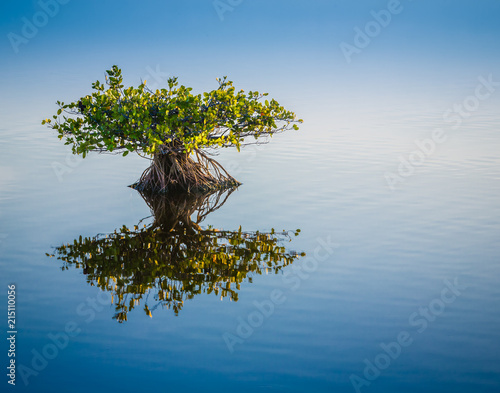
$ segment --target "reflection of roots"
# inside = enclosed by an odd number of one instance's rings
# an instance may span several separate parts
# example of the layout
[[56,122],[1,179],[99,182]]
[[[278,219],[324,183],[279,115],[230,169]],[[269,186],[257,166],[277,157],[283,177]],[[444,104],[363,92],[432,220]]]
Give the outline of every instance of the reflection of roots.
[[196,192],[223,189],[236,186],[240,184],[231,176],[227,172],[218,162],[210,158],[203,152],[199,150],[194,151],[193,157],[185,153],[180,153],[169,149],[159,153],[154,156],[153,161],[150,167],[144,171],[140,178],[132,187],[140,191],[150,193],[165,193],[168,191],[178,190],[190,192]]
[[[232,187],[224,190],[210,190],[205,192],[191,193],[181,193],[171,192],[166,195],[161,195],[139,192],[149,207],[155,219],[154,223],[152,227],[160,227],[168,231],[173,229],[179,224],[187,228],[194,228],[199,229],[198,225],[207,215],[221,207],[236,188]],[[196,214],[192,221],[191,217],[195,212]]]

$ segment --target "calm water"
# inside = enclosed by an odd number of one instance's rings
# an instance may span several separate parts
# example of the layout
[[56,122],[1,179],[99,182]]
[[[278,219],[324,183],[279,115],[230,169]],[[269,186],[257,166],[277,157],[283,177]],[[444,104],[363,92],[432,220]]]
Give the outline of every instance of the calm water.
[[[34,350],[41,354],[51,342],[49,334],[61,335],[69,322],[79,331],[37,375],[29,375],[25,387],[18,371],[19,391],[88,391],[97,385],[101,391],[113,388],[130,391],[168,386],[171,390],[214,391],[229,385],[240,391],[354,391],[350,378],[355,374],[364,380],[365,358],[372,362],[383,351],[381,345],[396,341],[401,332],[408,332],[410,345],[394,351],[395,357],[363,391],[499,391],[499,297],[500,171],[497,103],[488,102],[455,131],[440,118],[441,108],[422,110],[404,102],[394,103],[390,112],[374,103],[372,109],[344,114],[339,121],[306,120],[301,132],[278,136],[265,146],[221,154],[220,160],[243,184],[221,208],[207,216],[201,225],[227,230],[301,230],[301,234],[282,244],[288,249],[308,254],[275,274],[257,274],[242,283],[238,302],[203,293],[185,302],[177,317],[172,310],[157,307],[150,318],[143,309],[145,304],[154,305],[154,291],[119,324],[111,300],[88,282],[80,267],[61,271],[62,261],[45,256],[63,243],[132,226],[151,213],[139,194],[128,187],[148,164],[141,159],[94,155],[82,161],[73,159],[50,131],[34,124],[37,119],[2,129],[0,142],[2,162],[2,281],[16,283],[18,296],[18,362],[33,369]],[[444,127],[448,137],[415,171],[391,190],[384,176],[388,171],[397,174],[401,156],[407,158],[417,148],[413,140],[430,138],[435,127]],[[255,303],[268,302],[274,290],[280,291],[280,303],[264,318],[257,316]],[[446,281],[458,280],[458,296],[445,292],[450,304],[439,301]],[[238,325],[254,317],[252,334]],[[431,305],[431,314],[414,314]],[[383,367],[389,357],[378,357]]]
[[[500,392],[500,154],[500,86],[481,87],[478,99],[479,77],[500,80],[498,59],[488,49],[495,35],[484,34],[482,41],[462,41],[471,57],[451,49],[443,54],[431,45],[425,50],[434,55],[418,57],[417,52],[391,52],[389,31],[348,66],[340,55],[337,41],[350,38],[353,21],[334,27],[345,32],[331,42],[319,36],[327,31],[320,26],[308,32],[322,16],[309,10],[304,23],[283,42],[296,42],[301,51],[295,60],[283,64],[284,49],[272,48],[262,40],[262,54],[243,63],[236,57],[223,60],[220,44],[208,44],[195,53],[181,48],[198,45],[196,33],[172,44],[175,56],[159,55],[149,45],[117,37],[118,46],[111,49],[96,40],[96,49],[62,55],[58,62],[42,52],[57,29],[69,30],[75,5],[68,5],[67,18],[51,25],[16,56],[6,56],[2,69],[0,144],[0,262],[2,293],[0,312],[5,316],[7,284],[15,283],[17,296],[16,387],[9,390],[22,392],[157,391],[216,392],[229,389],[236,392]],[[257,232],[290,230],[291,237],[278,243],[284,255],[307,254],[273,271],[253,254],[251,261],[263,268],[250,267],[237,292],[238,301],[203,291],[185,300],[180,312],[157,305],[158,287],[144,294],[121,324],[115,318],[117,297],[99,288],[101,280],[141,274],[141,268],[131,273],[126,264],[131,254],[117,253],[125,258],[122,273],[115,263],[114,271],[83,269],[46,255],[56,253],[59,246],[99,235],[102,239],[123,227],[155,225],[150,209],[139,193],[129,187],[149,164],[137,156],[90,155],[82,161],[39,122],[56,111],[55,100],[71,101],[86,93],[107,67],[120,62],[128,85],[137,83],[157,66],[199,91],[215,88],[214,78],[227,73],[239,88],[266,91],[305,120],[301,130],[276,136],[268,145],[221,152],[218,160],[242,185],[200,223],[203,230],[214,228],[236,238],[240,226],[252,236]],[[215,19],[216,28],[205,37],[220,42],[245,14],[240,8],[223,24]],[[170,275],[188,287],[192,276],[170,265]],[[8,342],[3,341],[0,364],[7,366]],[[255,50],[249,33],[236,33]],[[462,115],[448,113],[457,104],[463,105]],[[145,283],[163,278],[149,271]],[[235,272],[229,268],[218,282],[224,282]],[[133,263],[147,254],[139,247]],[[193,9],[193,21],[203,18]],[[238,54],[237,46],[223,49]],[[300,12],[289,10],[292,20]]]

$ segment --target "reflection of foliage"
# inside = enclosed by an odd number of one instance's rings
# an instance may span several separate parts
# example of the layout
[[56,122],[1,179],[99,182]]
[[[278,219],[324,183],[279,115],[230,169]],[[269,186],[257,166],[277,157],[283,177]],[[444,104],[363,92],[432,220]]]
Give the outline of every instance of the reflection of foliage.
[[[198,224],[207,214],[221,206],[225,201],[219,193],[210,195],[186,195],[174,197],[144,197],[154,213],[155,221],[148,226],[129,228],[125,226],[109,235],[101,235],[91,238],[80,238],[69,244],[58,247],[55,254],[64,262],[63,269],[68,269],[70,265],[83,269],[89,283],[112,293],[116,304],[116,319],[121,322],[127,319],[127,312],[133,309],[144,296],[146,303],[152,291],[157,304],[150,309],[146,304],[144,310],[149,316],[159,305],[172,308],[177,315],[184,301],[202,293],[211,293],[237,301],[241,282],[255,274],[271,272],[276,273],[299,257],[296,253],[287,251],[281,244],[284,239],[290,239],[289,232],[245,232],[240,228],[235,231],[219,230],[209,226],[203,230]],[[197,213],[195,223],[191,219],[192,213]],[[294,234],[298,236],[299,229]]]

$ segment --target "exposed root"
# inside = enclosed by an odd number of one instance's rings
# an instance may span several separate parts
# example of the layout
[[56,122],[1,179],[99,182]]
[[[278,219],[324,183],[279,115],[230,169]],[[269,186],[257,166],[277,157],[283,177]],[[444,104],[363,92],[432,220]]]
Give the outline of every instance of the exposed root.
[[241,184],[228,174],[226,170],[216,161],[207,156],[206,153],[199,150],[195,150],[192,155],[170,149],[166,147],[154,156],[151,166],[145,170],[138,181],[131,186],[139,191],[150,193],[165,193],[169,191],[200,192],[204,192],[212,190],[219,190],[237,186]]

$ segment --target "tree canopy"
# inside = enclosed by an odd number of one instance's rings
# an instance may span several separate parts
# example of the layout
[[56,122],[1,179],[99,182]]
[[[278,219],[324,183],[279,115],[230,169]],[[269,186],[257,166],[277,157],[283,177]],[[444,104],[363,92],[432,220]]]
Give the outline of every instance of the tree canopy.
[[65,139],[65,144],[72,145],[73,153],[85,156],[91,151],[104,152],[115,152],[127,155],[130,151],[150,155],[161,153],[190,153],[204,148],[235,147],[239,150],[241,145],[247,143],[245,138],[250,137],[256,140],[291,128],[298,129],[297,123],[303,122],[292,112],[287,110],[274,99],[266,100],[267,93],[236,91],[233,82],[224,77],[217,80],[219,85],[217,89],[201,94],[192,94],[192,88],[178,84],[177,78],[168,78],[167,87],[153,91],[148,88],[145,80],[137,88],[131,87],[124,88],[121,69],[115,65],[107,72],[105,84],[98,81],[92,84],[94,92],[68,104],[58,101],[59,108],[56,115],[41,122],[57,130],[60,139]]

